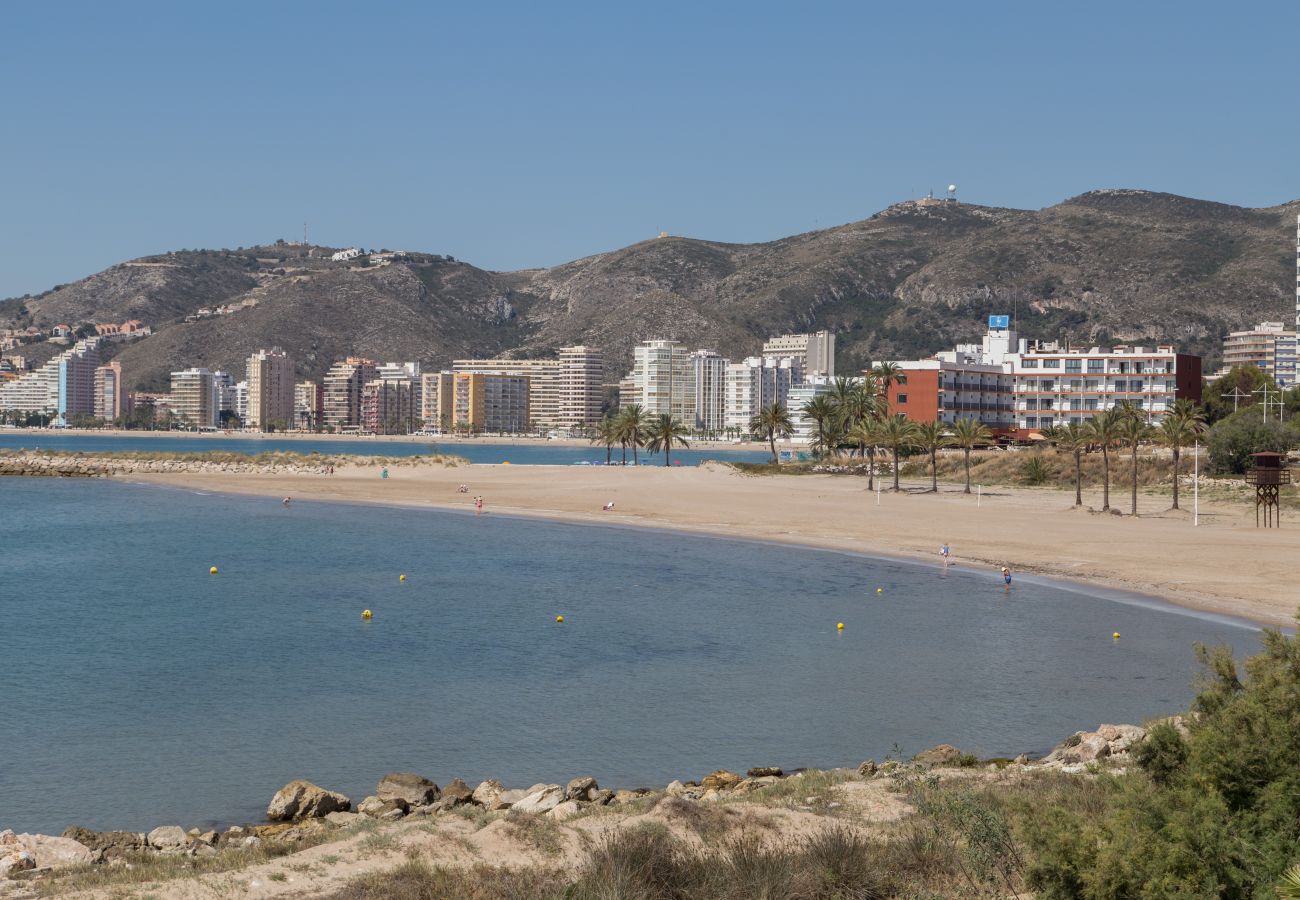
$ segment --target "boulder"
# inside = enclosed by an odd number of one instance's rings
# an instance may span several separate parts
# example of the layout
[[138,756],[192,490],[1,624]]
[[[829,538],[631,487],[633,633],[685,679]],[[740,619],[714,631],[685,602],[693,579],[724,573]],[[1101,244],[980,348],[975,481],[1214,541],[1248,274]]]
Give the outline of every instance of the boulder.
[[97,854],[88,847],[70,838],[33,834],[16,834],[10,830],[0,831],[0,870],[11,872],[35,869],[55,869],[75,865],[89,864],[97,861]]
[[579,813],[581,809],[578,803],[573,800],[565,800],[543,814],[549,818],[561,821],[571,818]]
[[462,779],[457,778],[444,787],[441,793],[441,799],[445,808],[467,804],[472,801],[473,792]]
[[729,790],[743,780],[741,776],[727,770],[716,770],[702,780],[700,786],[706,792],[710,790]]
[[611,802],[621,804],[634,802],[648,796],[652,795],[654,792],[649,789],[640,788],[638,789],[621,789],[615,792]]
[[758,790],[780,781],[780,778],[776,776],[758,776],[744,779],[735,786],[733,790],[738,793],[746,793]]
[[267,818],[272,821],[292,821],[308,818],[319,818],[335,811],[348,811],[351,807],[351,800],[344,795],[326,790],[305,780],[296,780],[286,785],[277,792],[267,809]]
[[[384,800],[374,796],[369,796],[360,803],[357,808],[358,813],[374,818],[399,818],[406,813],[408,807],[404,800],[398,799],[392,799]],[[395,810],[399,813],[396,817],[390,814]]]
[[122,858],[129,854],[144,850],[147,845],[143,834],[122,831],[96,832],[77,826],[71,826],[62,832],[62,837],[72,839],[98,853],[104,859]]
[[471,797],[471,801],[489,810],[495,810],[509,807],[509,802],[502,799],[505,792],[501,782],[490,779],[482,782],[473,790]]
[[512,811],[531,813],[543,813],[555,808],[564,800],[564,789],[558,785],[549,785],[526,796],[511,806]]
[[1103,724],[1094,732],[1077,732],[1058,745],[1042,760],[1043,764],[1051,766],[1070,766],[1092,763],[1115,756],[1126,756],[1133,746],[1145,739],[1146,729],[1131,725],[1109,725]]
[[31,870],[37,868],[35,858],[30,852],[16,849],[0,849],[0,877],[7,876],[13,873]]
[[669,796],[680,796],[686,792],[686,786],[679,780],[674,780],[667,785],[664,792]]
[[951,766],[957,763],[963,755],[959,749],[949,744],[940,744],[917,754],[912,761],[918,764],[935,767]]
[[566,787],[565,794],[567,800],[586,801],[590,800],[590,793],[599,790],[599,786],[594,778],[585,776],[572,779]]
[[404,801],[407,806],[432,804],[440,798],[440,791],[437,784],[415,773],[389,773],[383,777],[377,786],[376,795],[380,800],[391,800],[398,799]]
[[218,843],[219,835],[213,830],[200,833],[196,837],[196,841],[209,847],[213,847]]
[[613,791],[606,789],[598,789],[589,792],[589,801],[594,805],[607,805],[612,801],[615,795]]
[[748,770],[747,775],[749,778],[770,777],[782,777],[784,773],[780,768],[774,767],[755,767]]
[[150,847],[165,852],[176,852],[185,850],[191,842],[190,836],[179,826],[161,826],[150,831],[147,836],[147,842]]
[[863,762],[857,769],[858,774],[864,777],[871,777],[875,775],[880,768],[874,760],[868,759]]

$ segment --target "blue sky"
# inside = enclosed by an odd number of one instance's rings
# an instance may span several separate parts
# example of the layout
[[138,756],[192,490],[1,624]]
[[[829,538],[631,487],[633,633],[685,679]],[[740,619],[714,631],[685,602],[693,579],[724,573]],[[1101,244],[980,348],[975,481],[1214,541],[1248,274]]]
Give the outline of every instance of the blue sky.
[[1300,3],[1104,3],[459,3],[51,3],[7,3],[0,33],[0,164],[0,297],[40,291],[127,258],[184,247],[229,247],[301,237],[304,218],[314,243],[427,250],[499,270],[548,265],[633,243],[662,231],[726,241],[759,241],[866,217],[893,202],[957,183],[961,200],[1034,209],[1098,187],[1142,187],[1254,207],[1300,198]]

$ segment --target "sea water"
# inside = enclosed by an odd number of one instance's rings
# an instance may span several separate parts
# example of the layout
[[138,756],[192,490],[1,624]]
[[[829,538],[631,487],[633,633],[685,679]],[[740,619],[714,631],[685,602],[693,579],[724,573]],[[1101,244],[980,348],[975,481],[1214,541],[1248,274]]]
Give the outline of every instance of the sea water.
[[[434,437],[417,441],[400,441],[371,438],[316,440],[309,437],[280,438],[270,437],[226,437],[219,435],[184,436],[147,432],[100,434],[68,433],[46,430],[0,430],[0,448],[53,450],[84,453],[133,452],[201,453],[212,452],[255,454],[267,452],[319,453],[323,455],[402,456],[445,454],[462,457],[473,464],[573,465],[578,464],[604,465],[608,456],[603,445],[558,444],[540,440],[530,443],[494,443],[489,439],[442,441]],[[765,449],[695,449],[674,447],[669,459],[671,465],[694,466],[705,460],[750,462],[766,462],[771,456]],[[664,465],[664,455],[643,450],[627,453],[627,464]],[[609,457],[615,465],[623,460],[622,448],[615,447]]]
[[610,787],[658,786],[720,768],[840,766],[947,742],[984,756],[1046,750],[1076,730],[1180,711],[1192,696],[1193,642],[1230,643],[1240,655],[1258,648],[1258,632],[1239,623],[1017,577],[1009,593],[996,572],[957,564],[949,568],[763,543],[452,512],[253,499],[109,481],[0,478],[4,530],[0,564],[0,828],[56,833],[69,825],[140,830],[173,823],[187,827],[258,820],[276,789],[298,777],[362,800],[387,771],[416,771],[439,782],[495,778],[513,787],[589,774]]

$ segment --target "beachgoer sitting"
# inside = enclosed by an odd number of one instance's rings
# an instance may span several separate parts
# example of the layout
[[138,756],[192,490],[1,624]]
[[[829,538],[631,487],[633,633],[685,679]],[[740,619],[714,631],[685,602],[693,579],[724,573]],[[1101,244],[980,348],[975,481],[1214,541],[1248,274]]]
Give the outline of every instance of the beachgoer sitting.
[[603,511],[612,511],[615,507],[614,501],[608,501],[603,507]]

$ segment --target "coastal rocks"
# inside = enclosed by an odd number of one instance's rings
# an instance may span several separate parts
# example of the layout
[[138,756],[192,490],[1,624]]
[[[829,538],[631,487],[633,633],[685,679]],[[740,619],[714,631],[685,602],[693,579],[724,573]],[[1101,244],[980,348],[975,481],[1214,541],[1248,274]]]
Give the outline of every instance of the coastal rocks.
[[963,755],[959,749],[949,744],[941,744],[916,754],[913,760],[916,764],[934,767],[954,766],[961,760]]
[[667,785],[664,792],[669,796],[680,796],[686,793],[686,786],[679,780],[674,780]]
[[400,799],[410,806],[429,805],[440,799],[440,790],[437,784],[415,773],[389,773],[383,777],[377,785],[376,794],[380,800],[391,800]]
[[594,789],[588,792],[589,802],[594,805],[606,805],[613,801],[615,795],[612,790],[604,789]]
[[456,778],[442,789],[441,794],[442,808],[447,809],[470,803],[473,796],[473,792],[462,779]]
[[123,858],[129,854],[139,852],[147,847],[145,836],[139,833],[119,831],[97,832],[78,826],[71,826],[62,832],[62,837],[71,839],[87,847],[104,859],[112,859]]
[[582,809],[577,802],[572,800],[568,800],[560,803],[545,813],[546,817],[559,821],[563,821],[579,814]]
[[324,818],[326,822],[337,827],[348,827],[355,824],[363,818],[361,814],[353,812],[332,812],[327,814]]
[[761,775],[763,776],[750,777],[743,780],[736,784],[732,791],[738,793],[747,793],[764,788],[781,780],[779,776],[771,775]]
[[878,772],[880,767],[873,759],[867,759],[857,769],[858,774],[864,777],[872,777]]
[[0,870],[11,872],[43,868],[60,868],[68,866],[89,864],[96,861],[96,854],[89,848],[74,839],[36,834],[16,834],[11,830],[0,831]]
[[390,820],[398,819],[405,815],[409,808],[405,800],[398,798],[384,799],[374,796],[368,796],[358,804],[357,809],[358,813],[372,818]]
[[716,770],[704,778],[700,785],[705,791],[712,790],[726,791],[732,788],[743,780],[740,775],[726,770]]
[[594,777],[579,777],[571,780],[567,785],[565,791],[566,799],[574,801],[590,801],[592,793],[600,789]]
[[747,772],[748,778],[760,778],[771,777],[780,778],[784,774],[781,768],[774,767],[752,767]]
[[509,807],[510,803],[502,799],[505,787],[498,781],[490,779],[482,782],[474,789],[471,796],[472,802],[490,811]]
[[611,802],[617,804],[623,804],[635,802],[649,796],[653,795],[653,791],[646,788],[639,788],[637,789],[621,789],[614,792]]
[[531,813],[543,813],[553,809],[564,801],[564,789],[558,785],[547,785],[541,789],[529,794],[511,806],[512,811]]
[[348,811],[351,807],[350,799],[339,793],[328,791],[305,780],[296,780],[286,785],[277,792],[267,809],[267,818],[272,821],[287,821],[322,817],[333,811]]
[[1049,766],[1065,766],[1087,764],[1114,757],[1126,758],[1131,748],[1145,739],[1146,730],[1138,726],[1102,724],[1095,732],[1077,732],[1053,749],[1040,763]]
[[180,852],[188,848],[191,839],[181,827],[173,825],[174,826],[161,826],[150,831],[146,837],[147,844],[151,848],[165,852]]

